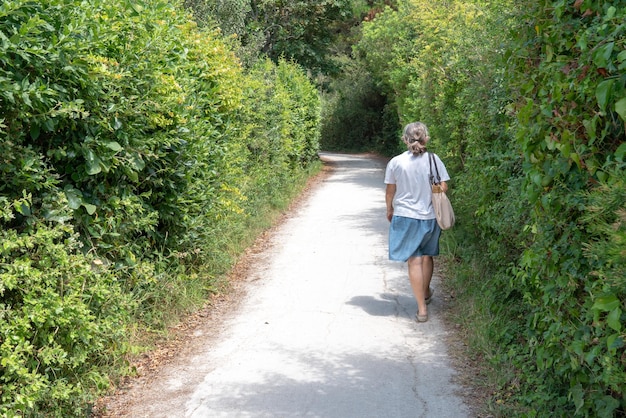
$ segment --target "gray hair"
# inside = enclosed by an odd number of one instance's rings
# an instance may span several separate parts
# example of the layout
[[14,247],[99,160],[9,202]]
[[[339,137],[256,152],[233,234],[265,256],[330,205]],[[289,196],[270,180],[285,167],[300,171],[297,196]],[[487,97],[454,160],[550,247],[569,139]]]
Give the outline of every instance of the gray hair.
[[413,122],[405,126],[402,137],[402,141],[406,144],[409,151],[416,155],[420,155],[426,151],[426,144],[430,139],[427,127],[423,122]]

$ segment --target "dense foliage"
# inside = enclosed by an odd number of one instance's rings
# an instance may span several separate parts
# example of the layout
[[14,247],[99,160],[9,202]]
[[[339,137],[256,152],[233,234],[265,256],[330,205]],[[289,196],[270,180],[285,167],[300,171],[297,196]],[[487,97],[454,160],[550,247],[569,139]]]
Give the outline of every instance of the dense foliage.
[[[395,112],[385,118],[387,106],[385,98],[378,89],[372,76],[361,62],[347,61],[342,66],[342,75],[331,80],[328,91],[324,95],[324,100],[322,124],[322,146],[326,150],[356,151],[371,150],[384,151],[386,143],[383,139],[386,119],[391,121],[390,134],[386,136],[395,144],[397,131],[397,118]],[[376,137],[376,141],[371,140]]]
[[[430,149],[441,155],[453,177],[452,196],[458,220],[454,230],[444,234],[444,246],[456,262],[450,274],[471,335],[472,349],[499,371],[490,412],[500,416],[618,416],[626,413],[626,174],[626,27],[626,9],[622,0],[547,0],[522,2],[470,0],[318,0],[314,1],[182,0],[13,0],[0,3],[0,386],[0,416],[84,416],[95,396],[109,387],[112,376],[123,371],[135,329],[159,331],[172,314],[203,302],[249,237],[258,217],[285,203],[295,181],[314,164],[319,146],[335,149],[399,152],[398,129],[407,122],[423,120],[431,130]],[[315,74],[325,94],[322,114],[317,91],[305,74]]]
[[231,35],[238,45],[237,52],[246,65],[262,56],[267,57],[278,63],[279,58],[297,62],[309,71],[315,74],[327,73],[335,68],[332,58],[333,51],[346,31],[358,22],[355,18],[355,13],[368,8],[367,3],[373,2],[365,0],[318,0],[296,1],[272,0],[185,0],[185,5],[190,8],[198,21],[203,24],[216,25],[227,35]]
[[122,360],[129,349],[131,327],[159,328],[168,315],[192,302],[200,303],[235,256],[235,243],[248,235],[252,219],[292,193],[293,183],[316,160],[319,136],[319,101],[317,93],[299,66],[283,61],[259,61],[258,68],[246,72],[216,30],[198,28],[180,4],[171,1],[49,0],[35,2],[16,0],[0,5],[0,194],[0,416],[82,416],[95,395],[109,386],[108,371],[123,368]]
[[[515,48],[517,55],[511,58],[513,78],[510,83],[518,94],[513,104],[517,118],[516,137],[522,148],[525,174],[524,194],[532,206],[530,226],[532,237],[515,270],[515,277],[528,308],[527,330],[523,335],[530,349],[521,361],[534,375],[529,384],[542,390],[549,387],[555,406],[582,415],[611,416],[617,410],[626,411],[626,353],[624,349],[626,309],[625,241],[626,189],[626,131],[626,48],[626,10],[620,1],[598,3],[577,1],[573,4],[546,2],[535,8],[529,7],[528,19],[534,25],[520,28],[524,42]],[[531,85],[522,74],[533,74]]]
[[248,33],[253,39],[262,38],[261,50],[271,58],[275,60],[281,57],[294,60],[306,68],[316,73],[331,70],[332,63],[329,59],[330,52],[341,22],[350,18],[352,11],[352,1],[348,0],[264,0],[251,2],[252,13],[248,20]]
[[[465,312],[475,335],[488,342],[475,343],[502,373],[493,408],[505,416],[522,408],[524,416],[615,416],[626,411],[626,353],[624,348],[626,311],[625,238],[626,202],[625,145],[626,93],[625,9],[623,1],[548,1],[519,3],[471,1],[432,2],[407,0],[365,24],[355,51],[401,125],[418,119],[429,125],[433,140],[428,147],[442,156],[453,175],[452,197],[459,220],[453,233],[446,236],[445,243],[459,262],[452,274],[462,300],[475,309]],[[389,153],[397,152],[398,141],[385,147]],[[380,142],[382,133],[369,138]]]

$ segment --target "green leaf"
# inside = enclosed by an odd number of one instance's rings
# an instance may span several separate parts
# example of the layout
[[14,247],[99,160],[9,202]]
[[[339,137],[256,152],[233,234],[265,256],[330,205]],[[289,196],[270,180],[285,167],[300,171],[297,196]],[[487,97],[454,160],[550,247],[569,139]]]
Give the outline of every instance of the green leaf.
[[83,207],[84,206],[86,210],[89,215],[93,215],[95,212],[97,208],[95,205],[90,204],[86,203],[83,203]]
[[610,6],[607,11],[607,13],[605,19],[608,20],[612,19],[614,17],[617,10],[614,6]]
[[613,350],[624,347],[624,341],[619,333],[615,334],[611,334],[607,339],[607,347],[609,350]]
[[571,343],[570,347],[573,352],[579,356],[582,356],[584,352],[584,349],[583,342],[579,340],[576,340]]
[[615,110],[624,121],[626,121],[626,96],[615,103]]
[[30,97],[28,93],[24,92],[25,93],[22,93],[21,97],[23,101],[28,107],[33,108],[32,101],[31,103]]
[[571,389],[571,393],[572,399],[576,408],[576,411],[580,410],[584,404],[584,393],[582,387],[583,386],[579,383]]
[[622,312],[620,308],[618,306],[611,311],[607,317],[607,324],[613,329],[618,332],[621,331],[621,324],[620,320]]
[[603,111],[605,111],[607,106],[611,91],[614,83],[614,79],[610,79],[601,82],[596,89],[596,97],[599,107]]
[[139,171],[143,170],[144,167],[145,169],[145,163],[139,154],[135,153],[132,158],[131,162],[131,166],[135,171]]
[[585,357],[585,362],[590,365],[596,360],[598,353],[600,350],[600,346],[595,346],[589,351]]
[[52,222],[64,223],[72,219],[69,215],[65,213],[58,210],[53,210],[49,211],[45,211],[43,215],[45,220]]
[[124,171],[128,178],[132,181],[136,183],[139,181],[138,174],[137,172],[127,167],[124,167]]
[[30,135],[33,140],[35,140],[39,137],[40,133],[40,128],[38,125],[34,124],[32,124],[30,128]]
[[117,152],[118,151],[122,150],[122,148],[120,144],[118,142],[112,141],[113,142],[109,142],[106,144],[107,148]]
[[137,4],[133,3],[130,4],[130,5],[134,11],[138,14],[141,14],[143,10],[143,7]]
[[626,142],[623,142],[618,148],[615,153],[615,156],[617,160],[623,162],[626,155]]
[[593,59],[594,64],[599,68],[606,68],[609,62],[615,44],[614,42],[610,42],[598,48],[595,53]]
[[550,45],[546,45],[546,62],[551,62],[553,57],[554,53],[553,47]]
[[589,138],[589,143],[592,144],[594,143],[597,137],[596,132],[597,123],[598,119],[597,115],[590,120],[588,119],[583,120],[583,124],[586,130],[587,134]]
[[87,150],[85,157],[86,158],[87,174],[89,175],[93,175],[97,174],[101,172],[100,159],[94,154],[92,150]]
[[16,206],[16,208],[17,212],[24,216],[31,216],[32,213],[31,212],[30,206],[23,202]]
[[594,310],[598,310],[606,312],[609,312],[619,307],[620,303],[619,299],[614,295],[610,295],[602,296],[596,299],[594,304],[591,309]]
[[68,204],[71,209],[75,210],[79,208],[81,206],[82,202],[82,193],[78,190],[73,188],[69,188],[64,191],[68,200]]
[[608,418],[616,416],[615,411],[620,405],[620,401],[609,395],[604,395],[604,396],[596,400],[595,403],[596,408],[594,416],[600,417],[604,417]]

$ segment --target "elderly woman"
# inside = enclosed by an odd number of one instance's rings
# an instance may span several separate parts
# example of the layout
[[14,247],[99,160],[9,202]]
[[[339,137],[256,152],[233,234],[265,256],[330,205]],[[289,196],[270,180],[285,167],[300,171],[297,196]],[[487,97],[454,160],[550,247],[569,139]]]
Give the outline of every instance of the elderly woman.
[[[407,262],[409,279],[418,307],[415,319],[419,322],[426,322],[428,318],[427,306],[434,292],[430,287],[434,267],[433,256],[439,255],[439,239],[441,230],[437,223],[431,197],[430,166],[426,145],[430,139],[426,125],[420,122],[413,122],[405,127],[402,140],[407,146],[408,150],[390,160],[387,166],[385,175],[387,218],[391,223],[389,233],[389,260]],[[439,171],[443,192],[447,191],[447,182],[450,178],[444,165],[437,155],[433,155]]]

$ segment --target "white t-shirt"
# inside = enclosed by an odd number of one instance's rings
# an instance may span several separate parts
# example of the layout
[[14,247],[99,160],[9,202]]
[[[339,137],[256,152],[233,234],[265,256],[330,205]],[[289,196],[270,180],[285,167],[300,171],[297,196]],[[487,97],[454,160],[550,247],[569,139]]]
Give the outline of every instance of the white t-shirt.
[[[396,191],[393,202],[394,215],[418,219],[434,219],[435,215],[431,198],[432,194],[429,178],[430,172],[428,152],[417,156],[408,151],[390,160],[387,166],[384,180],[385,184],[396,184]],[[441,181],[447,181],[451,179],[444,165],[437,155],[433,154],[435,158]],[[437,174],[433,165],[433,175]]]

